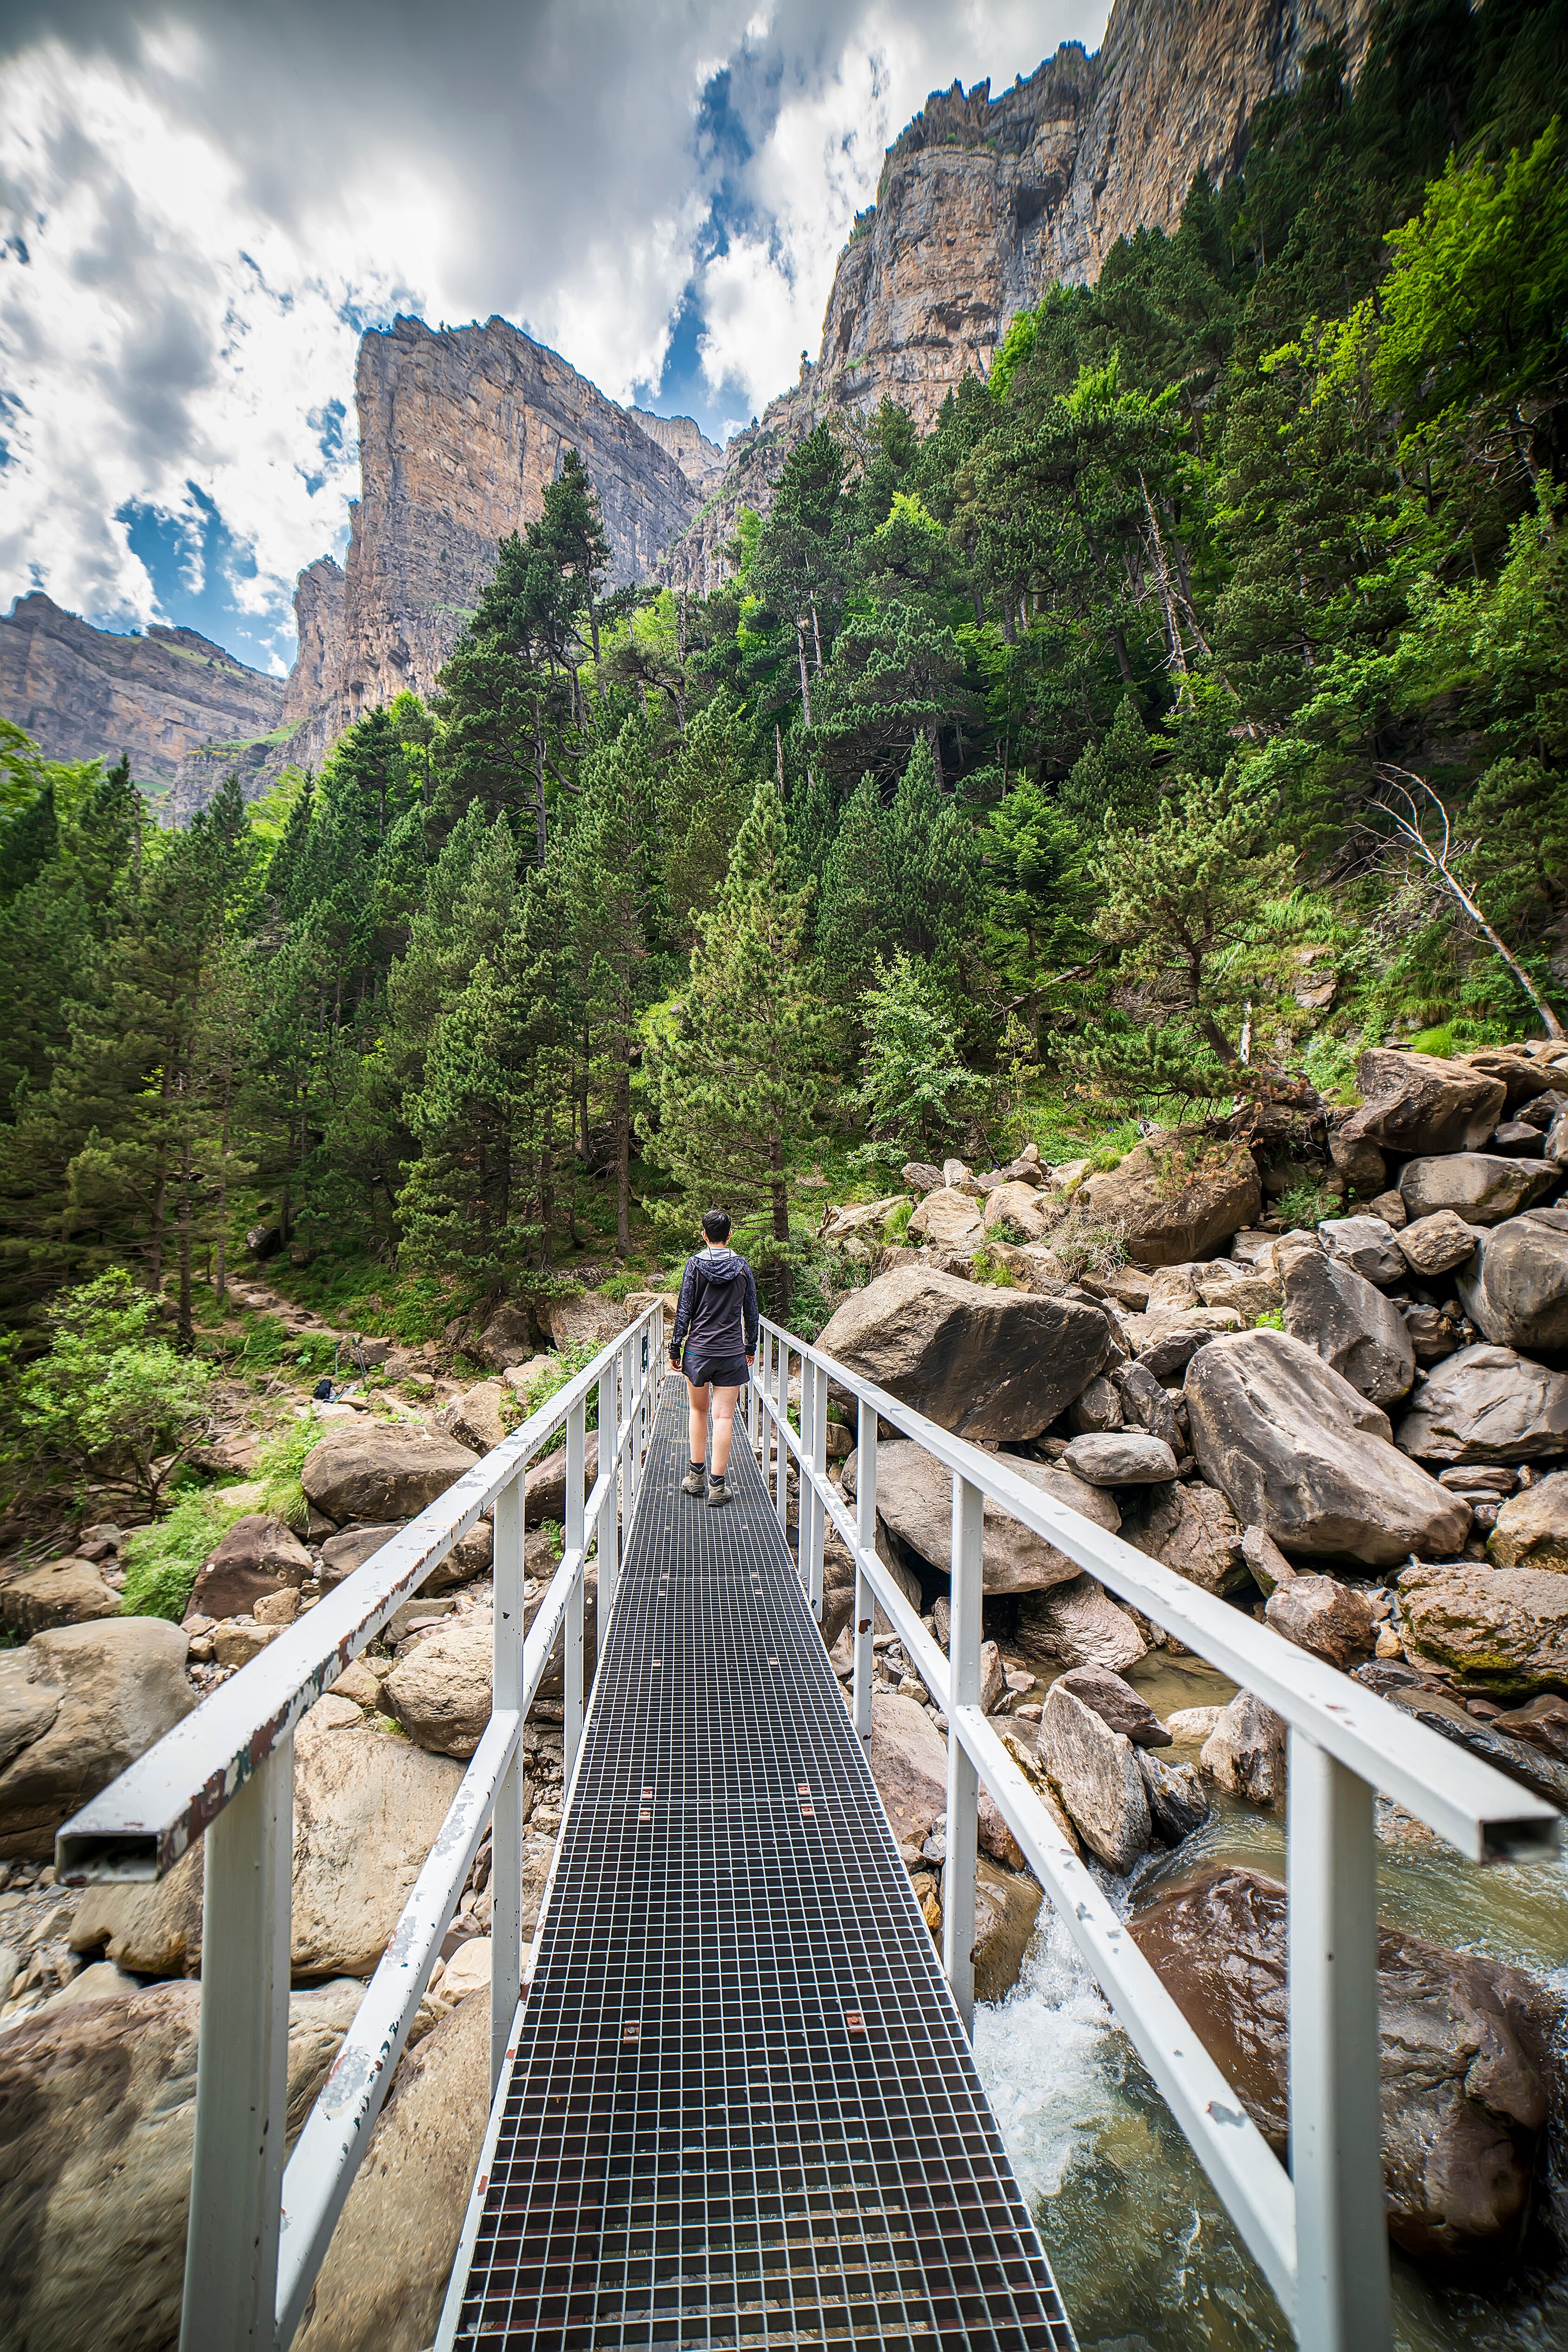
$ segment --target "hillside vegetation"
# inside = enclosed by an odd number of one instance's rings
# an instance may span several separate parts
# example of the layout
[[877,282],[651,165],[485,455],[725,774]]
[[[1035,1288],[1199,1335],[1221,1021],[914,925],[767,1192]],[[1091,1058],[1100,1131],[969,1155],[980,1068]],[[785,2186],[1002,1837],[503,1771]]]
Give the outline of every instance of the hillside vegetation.
[[1568,1001],[1568,530],[1563,12],[1492,0],[1386,10],[1353,90],[1334,52],[1256,117],[1245,169],[1218,191],[1194,184],[1177,230],[1118,245],[1094,289],[1058,287],[1013,323],[988,382],[967,380],[923,439],[897,407],[817,431],[785,457],[770,515],[743,517],[729,585],[702,603],[648,589],[602,593],[607,551],[590,478],[572,456],[527,534],[501,543],[495,576],[428,709],[408,695],[355,724],[322,767],[247,808],[232,784],[184,832],[157,831],[124,765],[55,771],[8,730],[0,855],[0,1308],[30,1349],[47,1298],[119,1265],[170,1297],[174,1346],[196,1344],[195,1290],[256,1220],[277,1226],[302,1297],[413,1337],[614,1251],[630,1273],[680,1257],[697,1210],[723,1199],[784,1307],[815,1328],[824,1313],[812,1176],[874,1194],[905,1157],[957,1148],[1113,1155],[1152,1121],[1244,1132],[1311,1181],[1317,1106],[1345,1092],[1362,1043],[1483,1044],[1557,1027]]

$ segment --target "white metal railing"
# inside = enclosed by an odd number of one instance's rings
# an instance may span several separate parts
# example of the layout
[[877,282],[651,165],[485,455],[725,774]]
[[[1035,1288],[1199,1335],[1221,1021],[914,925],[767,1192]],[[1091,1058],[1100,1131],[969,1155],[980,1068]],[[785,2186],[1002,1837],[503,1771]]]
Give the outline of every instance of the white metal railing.
[[[584,1568],[596,1541],[600,1639],[614,1601],[621,1539],[637,1499],[663,1358],[662,1307],[656,1304],[500,1445],[146,1753],[59,1832],[56,1857],[61,1884],[161,1878],[205,1832],[202,1984],[195,2134],[180,2344],[183,2352],[285,2352],[292,2339],[489,1822],[492,1824],[491,2093],[517,2029],[521,1973],[521,1729],[558,1634],[563,1634],[565,1777],[569,1787],[584,1722]],[[290,1944],[293,1732],[300,1720],[488,1508],[494,1511],[493,1712],[443,1825],[286,2168],[283,2161]],[[565,1426],[564,1554],[525,1639],[523,1579],[524,1473],[542,1444]],[[584,1496],[586,1407],[597,1392],[599,1465],[591,1495]]]
[[[1556,1810],[1268,1628],[1089,1522],[1018,1475],[1005,1456],[981,1451],[765,1318],[756,1382],[748,1393],[747,1423],[787,1530],[789,1457],[799,1471],[798,1565],[802,1584],[821,1618],[825,1529],[833,1524],[855,1561],[853,1716],[861,1738],[870,1735],[873,1598],[948,1719],[948,1807],[943,1896],[944,1970],[966,2024],[973,2011],[977,1790],[983,1780],[1251,2251],[1306,2352],[1385,2352],[1392,2336],[1380,2127],[1374,1793],[1384,1791],[1478,1864],[1557,1843]],[[979,1706],[984,1509],[987,1498],[1270,1706],[1289,1724],[1287,1826],[1290,2164],[1280,2165],[1086,1865],[1067,1842]],[[875,1550],[879,1422],[918,1444],[952,1474],[950,1654],[945,1656]],[[858,1406],[855,1517],[825,1471],[829,1380]],[[787,1420],[792,1360],[800,1367],[800,1433]]]

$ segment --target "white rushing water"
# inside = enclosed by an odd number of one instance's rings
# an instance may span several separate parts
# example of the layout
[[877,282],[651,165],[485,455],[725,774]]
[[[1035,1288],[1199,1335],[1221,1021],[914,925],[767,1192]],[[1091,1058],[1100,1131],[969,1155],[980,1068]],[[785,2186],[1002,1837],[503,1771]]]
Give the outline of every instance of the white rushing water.
[[[1016,1989],[1005,2000],[975,2011],[976,2061],[1018,2177],[1036,2214],[1083,2352],[1289,2352],[1290,2333],[1181,2135],[1047,1903]],[[1394,2256],[1394,2340],[1399,2352],[1563,2352],[1568,2344],[1568,2269],[1543,2239],[1538,2257],[1494,2285],[1448,2284]],[[1472,1932],[1446,1939],[1524,1959],[1568,1991],[1568,1969],[1552,1968],[1541,1937],[1519,1937],[1523,1914],[1548,1931],[1559,1958],[1568,1932],[1568,1875],[1560,1864],[1480,1873],[1429,1852],[1418,1857],[1425,1901],[1411,1903],[1409,1884],[1391,1889],[1401,1926],[1438,1937],[1463,1907]],[[1279,1874],[1278,1825],[1258,1822],[1268,1853],[1236,1851],[1249,1840],[1236,1815],[1223,1813],[1184,1852],[1182,1874],[1224,1855]]]

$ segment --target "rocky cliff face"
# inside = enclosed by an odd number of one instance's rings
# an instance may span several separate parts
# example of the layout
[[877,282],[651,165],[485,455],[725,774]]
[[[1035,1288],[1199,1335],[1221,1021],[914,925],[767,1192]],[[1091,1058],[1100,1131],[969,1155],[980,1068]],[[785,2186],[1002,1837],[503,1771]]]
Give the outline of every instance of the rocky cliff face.
[[418,320],[399,318],[388,331],[368,333],[361,347],[357,383],[363,495],[354,512],[345,572],[341,674],[333,715],[340,725],[406,688],[427,694],[494,567],[497,541],[537,518],[567,447],[577,447],[595,485],[613,552],[613,582],[648,578],[658,554],[689,523],[699,494],[669,446],[684,425],[694,451],[712,452],[690,420],[633,419],[559,357],[497,317],[481,326],[435,332]]
[[1115,240],[1142,225],[1172,229],[1197,170],[1220,183],[1240,163],[1250,113],[1264,98],[1295,84],[1309,50],[1329,37],[1344,37],[1353,62],[1372,14],[1370,0],[1116,0],[1101,50],[1092,57],[1072,43],[994,100],[987,83],[935,93],[888,152],[875,205],[841,256],[827,308],[819,360],[752,429],[730,443],[727,474],[702,515],[661,567],[674,583],[704,593],[724,577],[723,550],[742,504],[765,511],[783,456],[821,418],[847,409],[869,410],[889,394],[929,430],[947,394],[965,373],[984,373],[1009,319],[1057,281],[1091,281]]
[[298,647],[296,662],[287,680],[281,720],[290,730],[289,756],[302,764],[317,765],[331,740],[331,719],[340,698],[344,652],[344,572],[331,557],[321,557],[299,574],[294,599]]
[[253,792],[276,759],[285,712],[285,683],[253,671],[195,631],[153,625],[142,635],[121,635],[95,629],[37,592],[18,600],[9,616],[0,617],[0,710],[31,734],[50,759],[68,761],[129,755],[133,777],[151,790],[165,793],[171,815],[203,805],[230,770]]

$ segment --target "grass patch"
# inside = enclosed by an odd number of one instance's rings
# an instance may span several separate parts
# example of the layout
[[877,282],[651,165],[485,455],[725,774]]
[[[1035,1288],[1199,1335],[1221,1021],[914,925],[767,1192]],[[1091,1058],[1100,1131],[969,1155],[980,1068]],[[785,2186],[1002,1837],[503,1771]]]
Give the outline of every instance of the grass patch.
[[122,1555],[127,1575],[121,1605],[122,1614],[159,1617],[177,1623],[184,1617],[195,1582],[207,1556],[249,1506],[226,1503],[219,1489],[184,1493],[164,1519],[137,1531],[129,1539]]
[[1286,1328],[1282,1310],[1267,1310],[1254,1318],[1253,1328],[1257,1329],[1271,1329],[1282,1331]]
[[265,1486],[264,1507],[287,1523],[296,1534],[303,1534],[310,1512],[300,1478],[304,1460],[322,1434],[321,1425],[313,1417],[291,1421],[283,1425],[261,1450],[257,1475]]
[[1015,1277],[1007,1266],[992,1257],[988,1250],[982,1248],[975,1252],[971,1262],[971,1279],[978,1284],[1005,1288],[1016,1287]]
[[1273,1213],[1282,1217],[1289,1229],[1315,1229],[1319,1220],[1343,1213],[1344,1204],[1338,1197],[1322,1191],[1313,1183],[1306,1182],[1295,1185],[1278,1196],[1268,1204]]
[[915,1203],[911,1199],[901,1202],[889,1214],[883,1226],[883,1237],[888,1244],[900,1243],[906,1234],[911,1219],[915,1212]]

